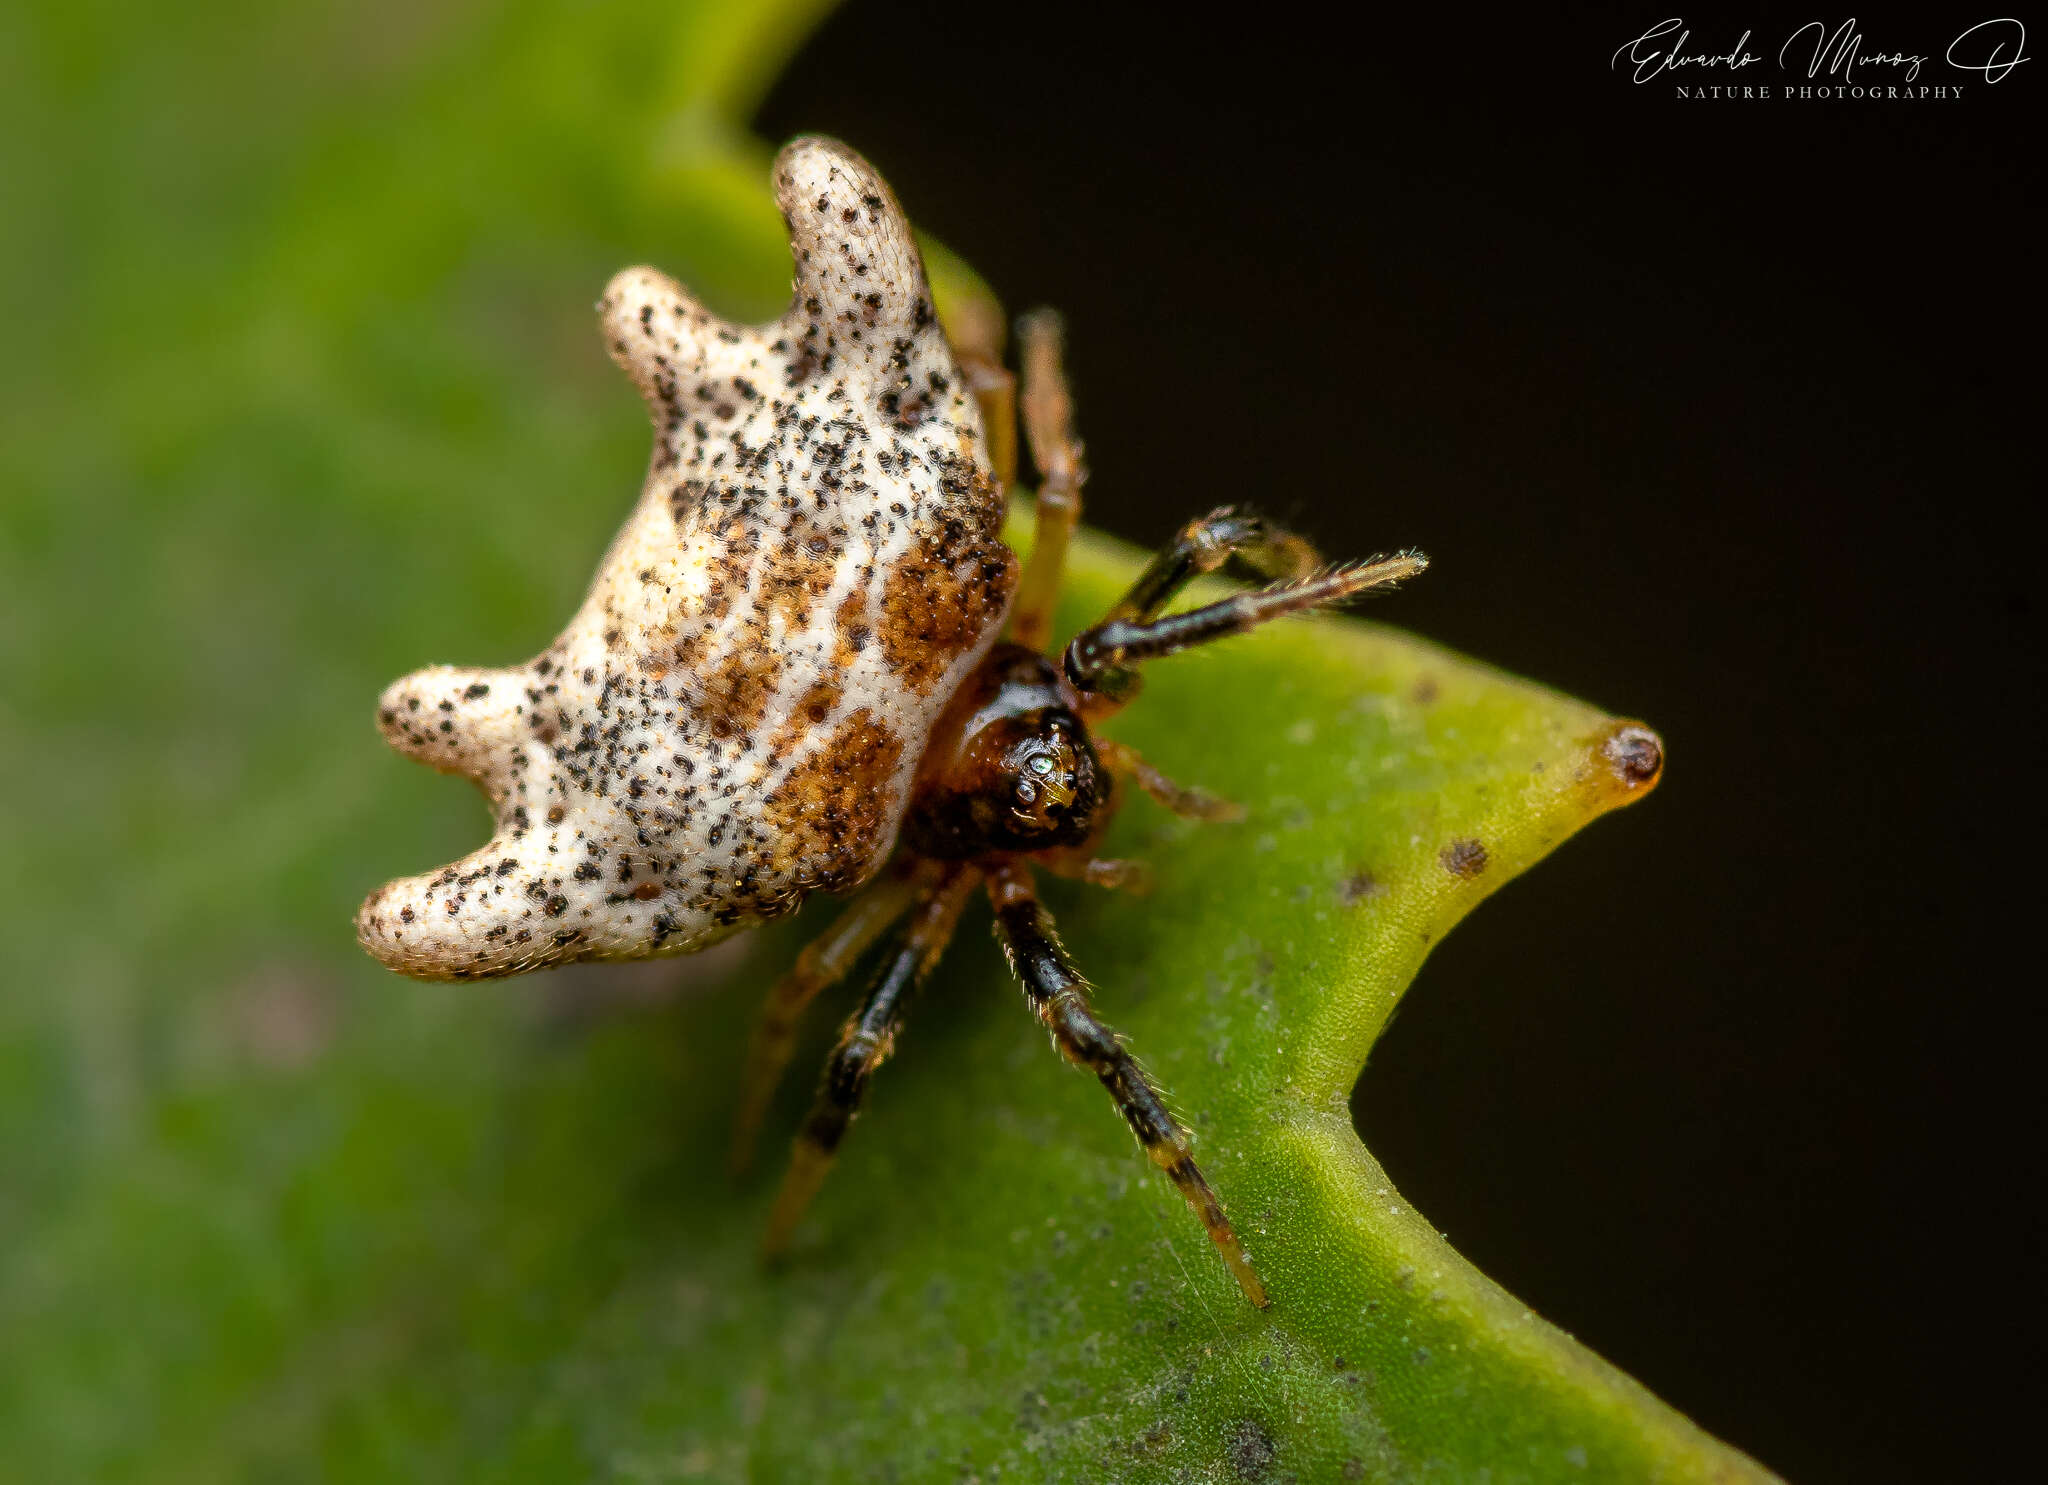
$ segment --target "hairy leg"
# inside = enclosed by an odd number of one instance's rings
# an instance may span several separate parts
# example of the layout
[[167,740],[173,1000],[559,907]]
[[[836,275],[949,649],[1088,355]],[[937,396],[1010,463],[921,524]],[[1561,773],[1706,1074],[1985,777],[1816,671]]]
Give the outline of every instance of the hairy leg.
[[1233,823],[1246,818],[1243,806],[1198,787],[1177,784],[1150,764],[1130,745],[1108,739],[1094,738],[1092,743],[1098,757],[1116,777],[1130,780],[1164,808],[1181,817],[1212,823]]
[[1418,553],[1403,553],[1387,558],[1344,564],[1314,576],[1245,593],[1186,612],[1148,620],[1111,619],[1076,636],[1065,652],[1064,667],[1067,677],[1080,691],[1101,693],[1111,705],[1127,697],[1135,680],[1132,665],[1237,634],[1284,615],[1336,603],[1370,590],[1386,588],[1423,571],[1428,560]]
[[1006,495],[1015,486],[1017,469],[1016,385],[1014,375],[998,363],[961,353],[960,364],[968,389],[975,399],[981,414],[991,466]]
[[1085,847],[1068,850],[1056,850],[1039,853],[1032,858],[1034,862],[1059,877],[1113,890],[1123,890],[1139,896],[1149,895],[1153,889],[1154,878],[1151,866],[1143,860],[1095,857]]
[[827,1064],[813,1108],[795,1142],[792,1159],[769,1220],[762,1247],[764,1258],[774,1259],[785,1251],[796,1224],[824,1181],[849,1124],[860,1109],[871,1074],[891,1052],[912,994],[928,975],[949,942],[962,909],[981,878],[973,868],[953,868],[926,896],[908,922],[901,942],[882,969],[863,1004],[846,1023]]
[[976,400],[981,416],[992,470],[1006,494],[1015,483],[1017,446],[1015,378],[1003,365],[1007,328],[1001,307],[987,291],[978,287],[952,299],[943,326],[968,391]]
[[742,1077],[740,1100],[735,1115],[729,1160],[733,1175],[742,1175],[751,1164],[762,1122],[791,1054],[796,1027],[804,1009],[818,993],[844,976],[870,946],[932,886],[931,875],[890,876],[867,887],[824,932],[806,946],[790,970],[772,987],[759,1012]]
[[1195,1163],[1184,1132],[1169,1113],[1162,1098],[1114,1034],[1093,1014],[1085,983],[1057,940],[1050,916],[1038,901],[1028,867],[1011,863],[996,870],[989,879],[989,895],[995,908],[998,934],[1033,1009],[1066,1059],[1094,1073],[1112,1096],[1149,1158],[1168,1176],[1196,1214],[1249,1301],[1263,1309],[1271,1302],[1217,1199]]
[[1080,517],[1082,487],[1086,478],[1082,446],[1073,436],[1071,399],[1062,365],[1063,329],[1057,313],[1041,308],[1018,321],[1022,378],[1021,406],[1024,431],[1040,480],[1036,501],[1034,545],[1019,583],[1011,620],[1011,638],[1015,643],[1043,652],[1047,644],[1070,536]]
[[1186,585],[1198,577],[1226,566],[1260,581],[1299,581],[1313,575],[1323,562],[1311,543],[1248,509],[1226,506],[1186,523],[1154,558],[1122,599],[1104,616],[1104,620],[1151,620]]

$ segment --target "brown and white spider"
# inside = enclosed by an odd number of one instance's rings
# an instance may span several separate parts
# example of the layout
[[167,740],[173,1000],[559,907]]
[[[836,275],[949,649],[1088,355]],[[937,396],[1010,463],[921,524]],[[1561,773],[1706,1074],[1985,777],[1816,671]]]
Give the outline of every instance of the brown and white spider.
[[[377,718],[393,747],[479,784],[497,819],[491,842],[445,869],[379,887],[357,913],[361,942],[389,967],[428,980],[492,978],[568,962],[686,953],[793,910],[813,891],[859,894],[768,995],[748,1059],[734,1135],[734,1166],[747,1163],[805,1006],[894,928],[880,971],[832,1053],[772,1213],[763,1248],[778,1255],[821,1183],[918,986],[940,958],[971,896],[985,890],[1010,964],[1059,1051],[1102,1081],[1146,1152],[1183,1194],[1252,1304],[1269,1298],[1160,1093],[1101,1019],[1034,889],[1036,869],[1112,887],[1143,885],[1144,865],[1094,854],[1125,784],[1196,820],[1237,819],[1234,805],[1166,779],[1129,748],[1089,731],[1135,697],[1141,663],[1401,581],[1426,565],[1419,553],[1324,567],[1308,543],[1246,510],[1225,507],[1184,526],[1107,615],[1053,653],[1051,615],[1085,476],[1061,362],[1059,321],[1044,311],[1020,321],[1021,395],[986,333],[948,344],[907,218],[873,167],[837,141],[806,137],[781,151],[774,177],[797,268],[791,310],[763,328],[727,324],[653,269],[617,276],[599,306],[609,347],[647,397],[659,433],[642,496],[569,628],[534,661],[499,669],[426,668],[386,689]],[[999,535],[1015,461],[1017,419],[1039,472],[1034,545],[1022,572]],[[1164,609],[1193,578],[1225,568],[1266,585],[1180,614]]]

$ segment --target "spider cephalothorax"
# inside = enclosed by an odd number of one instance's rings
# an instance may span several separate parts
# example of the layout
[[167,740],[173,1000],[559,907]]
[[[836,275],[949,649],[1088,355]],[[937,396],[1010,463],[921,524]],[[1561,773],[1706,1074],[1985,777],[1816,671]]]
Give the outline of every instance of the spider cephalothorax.
[[[391,967],[424,978],[488,978],[580,959],[628,959],[691,951],[826,890],[859,894],[768,995],[749,1057],[735,1131],[734,1166],[747,1163],[805,1005],[894,928],[897,938],[833,1052],[769,1224],[765,1249],[778,1254],[820,1184],[919,983],[940,957],[971,895],[984,890],[1012,968],[1059,1051],[1103,1082],[1147,1154],[1181,1190],[1253,1304],[1267,1294],[1161,1095],[1101,1020],[1034,890],[1036,868],[1106,886],[1142,886],[1144,864],[1093,855],[1124,781],[1193,819],[1237,818],[1227,801],[1171,783],[1128,747],[1090,732],[1136,696],[1143,662],[1394,583],[1423,569],[1418,553],[1325,568],[1308,544],[1248,511],[1225,507],[1186,525],[1102,620],[1050,655],[1050,619],[1084,476],[1061,364],[1058,320],[1044,311],[1020,321],[1022,397],[991,344],[948,345],[908,222],[878,174],[845,146],[813,137],[785,147],[774,174],[797,265],[793,307],[766,328],[726,325],[652,269],[621,273],[600,306],[609,346],[651,404],[659,434],[644,493],[568,631],[528,665],[490,671],[430,668],[387,690],[378,721],[395,748],[476,780],[493,803],[498,830],[489,845],[445,869],[380,887],[357,915],[363,944]],[[999,533],[1017,407],[1040,479],[1032,556],[1021,572]],[[1266,585],[1184,612],[1163,612],[1193,578],[1229,567]]]
[[1110,800],[1110,782],[1080,715],[1082,700],[1053,664],[1036,652],[1011,643],[998,646],[967,680],[933,731],[915,779],[902,839],[909,852],[936,859],[970,860],[996,852],[1024,853],[1087,844],[1098,830],[1102,807]]

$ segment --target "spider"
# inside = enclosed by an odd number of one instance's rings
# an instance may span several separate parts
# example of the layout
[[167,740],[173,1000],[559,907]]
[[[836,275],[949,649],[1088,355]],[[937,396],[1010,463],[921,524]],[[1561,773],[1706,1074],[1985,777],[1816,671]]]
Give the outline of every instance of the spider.
[[[999,337],[969,327],[956,351],[939,323],[909,220],[873,167],[836,140],[799,138],[778,155],[774,177],[797,268],[791,310],[761,328],[728,325],[651,268],[616,276],[599,307],[608,345],[654,411],[657,443],[641,499],[567,630],[534,661],[497,669],[426,667],[386,688],[377,721],[394,748],[479,784],[497,819],[493,840],[453,865],[377,888],[357,913],[358,938],[389,967],[424,979],[484,979],[572,962],[688,953],[792,910],[814,891],[857,894],[768,995],[747,1057],[732,1162],[747,1165],[806,1005],[893,931],[878,972],[831,1054],[769,1219],[763,1251],[778,1257],[826,1175],[908,1008],[977,891],[987,894],[1010,966],[1061,1054],[1100,1079],[1147,1154],[1187,1200],[1250,1302],[1264,1308],[1268,1295],[1162,1095],[1103,1021],[1036,892],[1036,872],[1142,890],[1147,868],[1094,851],[1128,785],[1193,820],[1240,819],[1234,804],[1168,780],[1131,748],[1091,732],[1137,696],[1144,663],[1399,582],[1426,566],[1419,552],[1326,567],[1306,541],[1247,509],[1223,507],[1185,525],[1102,619],[1054,651],[1050,623],[1085,479],[1055,315],[1041,310],[1019,321],[1021,384],[1000,367]],[[1020,426],[1039,474],[1032,555],[1022,569],[999,536]],[[1193,579],[1225,569],[1264,585],[1184,612],[1165,610]]]
[[[1098,1077],[1149,1158],[1179,1190],[1251,1304],[1264,1309],[1271,1300],[1162,1094],[1092,1007],[1088,984],[1062,945],[1034,882],[1036,869],[1110,888],[1149,890],[1147,864],[1094,854],[1120,802],[1119,785],[1133,785],[1176,815],[1208,823],[1239,820],[1243,809],[1213,794],[1172,782],[1130,747],[1091,732],[1139,694],[1140,665],[1296,613],[1392,586],[1427,566],[1419,552],[1325,567],[1309,542],[1245,508],[1224,507],[1184,524],[1107,614],[1059,648],[1050,645],[1052,613],[1086,475],[1062,362],[1062,325],[1054,311],[1037,310],[1018,321],[1022,386],[1017,413],[1038,475],[1032,552],[1019,581],[1007,636],[968,677],[941,716],[917,767],[895,870],[858,897],[770,991],[759,1017],[745,1068],[731,1163],[745,1170],[804,1008],[894,926],[902,924],[860,1007],[843,1023],[769,1219],[762,1250],[777,1258],[823,1182],[877,1069],[892,1051],[913,994],[941,958],[972,895],[986,892],[1000,943],[1034,1013],[1066,1060]],[[1265,581],[1266,586],[1180,613],[1164,609],[1191,580],[1226,566]],[[985,362],[970,368],[990,423],[1009,415],[1009,379]]]

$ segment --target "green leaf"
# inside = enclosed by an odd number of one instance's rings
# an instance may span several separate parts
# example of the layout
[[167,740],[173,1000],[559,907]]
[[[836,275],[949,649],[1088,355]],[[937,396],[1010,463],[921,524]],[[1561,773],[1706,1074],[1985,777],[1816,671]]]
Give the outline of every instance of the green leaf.
[[[689,5],[428,10],[409,27],[335,3],[256,18],[227,4],[102,15],[52,1],[0,21],[0,170],[22,203],[0,228],[0,292],[13,343],[0,371],[0,762],[7,764],[0,891],[19,926],[0,1024],[0,1454],[20,1479],[1743,1479],[1762,1475],[1476,1275],[1402,1199],[1350,1132],[1348,1090],[1423,954],[1479,899],[1631,791],[1601,747],[1616,725],[1601,713],[1388,630],[1347,620],[1296,623],[1154,666],[1141,701],[1109,728],[1177,777],[1241,799],[1247,823],[1197,828],[1133,802],[1108,843],[1159,868],[1149,901],[1053,885],[1047,895],[1103,1009],[1170,1091],[1276,1300],[1253,1312],[1093,1083],[1060,1063],[1030,1019],[977,915],[933,982],[781,1274],[752,1261],[775,1170],[734,1192],[722,1176],[734,1067],[754,998],[823,919],[819,910],[691,961],[458,989],[393,980],[354,949],[348,916],[366,887],[472,843],[482,823],[470,793],[385,754],[368,717],[383,682],[428,660],[505,661],[539,648],[567,612],[638,485],[648,438],[636,399],[602,357],[588,305],[614,267],[652,259],[740,315],[772,313],[788,279],[761,148],[733,126],[816,7]],[[1085,539],[1061,619],[1080,624],[1129,577],[1132,553]],[[776,1120],[791,1129],[848,988],[821,1007]]]

